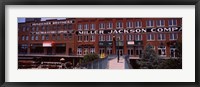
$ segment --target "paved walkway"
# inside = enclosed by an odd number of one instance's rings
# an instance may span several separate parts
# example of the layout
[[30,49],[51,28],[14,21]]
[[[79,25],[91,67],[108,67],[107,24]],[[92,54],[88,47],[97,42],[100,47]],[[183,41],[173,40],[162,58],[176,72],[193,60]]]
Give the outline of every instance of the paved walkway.
[[111,60],[109,60],[108,65],[108,69],[125,69],[125,63],[124,65],[125,61],[124,58],[121,56],[118,64],[117,60],[118,58],[117,57]]

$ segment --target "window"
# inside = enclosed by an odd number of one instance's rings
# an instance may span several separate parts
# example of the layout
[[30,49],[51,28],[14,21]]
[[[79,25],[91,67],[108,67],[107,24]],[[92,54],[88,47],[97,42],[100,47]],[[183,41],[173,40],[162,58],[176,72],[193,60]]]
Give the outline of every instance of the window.
[[82,25],[80,24],[78,24],[78,30],[82,30]]
[[99,54],[105,53],[105,49],[103,48],[99,48]]
[[49,40],[49,35],[46,35],[46,40]]
[[155,38],[155,34],[147,34],[147,40],[150,41],[154,40]]
[[135,40],[137,41],[141,41],[142,39],[142,35],[141,34],[137,34],[136,36],[135,34]]
[[90,41],[94,42],[95,40],[95,35],[91,35],[91,37]]
[[36,35],[35,40],[38,40],[38,35]]
[[176,33],[170,33],[170,40],[177,40],[178,36],[178,34]]
[[100,23],[99,25],[99,29],[105,29],[105,24],[104,23]]
[[118,21],[116,25],[116,28],[123,28],[123,24],[122,21]]
[[166,39],[166,35],[164,34],[158,34],[158,40],[165,40]]
[[99,41],[105,41],[104,35],[99,35]]
[[67,34],[64,34],[64,38],[66,41],[67,37]]
[[26,26],[23,26],[23,32],[26,31]]
[[[54,40],[56,39],[56,35],[54,34],[52,35],[52,38]],[[44,36],[44,35],[43,35]],[[44,38],[44,37],[43,37]],[[44,40],[44,39],[43,40]]]
[[138,28],[142,27],[142,22],[140,21],[136,21],[135,23],[135,27]]
[[31,26],[27,26],[27,31],[29,31],[30,27]]
[[113,23],[112,22],[108,22],[107,27],[107,29],[112,29],[113,27]]
[[95,48],[90,48],[90,53],[95,53]]
[[91,24],[91,30],[94,30],[95,28],[95,24]]
[[42,26],[42,31],[45,31],[45,26]]
[[154,25],[154,21],[152,20],[147,20],[146,22],[146,26],[149,27],[153,27]]
[[28,34],[26,37],[26,40],[30,39],[29,38]]
[[88,24],[84,24],[84,30],[88,30],[89,28]]
[[170,57],[174,58],[172,57],[178,57],[177,52],[177,50],[175,46],[173,45],[171,45],[170,48]]
[[78,48],[77,51],[77,55],[82,55],[82,48]]
[[84,37],[84,41],[87,42],[88,42],[88,36],[86,34]]
[[31,40],[34,40],[34,35],[32,35],[31,38]]
[[82,40],[82,35],[78,35],[78,41],[81,42]]
[[164,46],[158,46],[158,55],[163,56],[167,55],[166,54],[166,47]]
[[127,41],[133,41],[134,39],[134,35],[130,34],[127,34]]
[[110,47],[109,46],[106,50],[106,54],[108,55],[112,55],[112,48]]
[[27,54],[28,49],[28,45],[26,44],[19,44],[18,51],[19,54]]
[[32,27],[32,31],[35,31],[35,27]]
[[39,31],[39,27],[37,25],[36,30],[37,31]]
[[122,41],[123,41],[123,35],[116,35],[117,39],[117,40]]
[[177,20],[175,19],[170,19],[169,22],[169,26],[176,26],[177,24]]
[[46,31],[49,31],[50,27],[49,29],[49,26],[46,26]]
[[88,50],[89,52],[88,48],[84,48],[84,50],[83,55],[84,55],[88,54]]
[[112,39],[111,35],[106,35],[106,40],[108,41],[112,41]]
[[68,29],[72,29],[72,24],[68,24]]
[[25,40],[25,36],[23,34],[22,39],[23,40]]
[[133,23],[131,21],[127,21],[126,24],[127,29],[128,28],[132,28],[133,27]]
[[44,34],[43,36],[42,34],[42,40],[46,39],[45,38]]
[[134,54],[134,49],[132,48],[128,48],[128,55],[133,56]]
[[157,24],[156,22],[157,26],[164,26],[165,24],[164,20],[157,20]]
[[57,40],[58,40],[62,39],[60,38],[60,34],[57,34]]
[[141,56],[142,52],[142,47],[136,47],[138,46],[135,47],[136,55],[137,55]]

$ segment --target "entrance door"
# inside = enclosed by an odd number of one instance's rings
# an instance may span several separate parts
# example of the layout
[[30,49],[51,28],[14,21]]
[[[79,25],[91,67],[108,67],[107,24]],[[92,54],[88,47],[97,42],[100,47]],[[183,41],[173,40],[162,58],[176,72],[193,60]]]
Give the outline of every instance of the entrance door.
[[72,55],[72,48],[69,48],[68,53],[69,51],[69,55]]
[[47,47],[47,55],[52,55],[52,47]]

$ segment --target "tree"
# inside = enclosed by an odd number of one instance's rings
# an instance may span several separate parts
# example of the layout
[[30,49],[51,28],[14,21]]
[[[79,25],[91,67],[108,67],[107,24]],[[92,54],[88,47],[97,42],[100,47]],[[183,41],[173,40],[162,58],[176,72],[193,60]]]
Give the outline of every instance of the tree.
[[84,62],[89,62],[99,58],[98,54],[92,53],[93,54],[88,54],[84,56],[83,61]]
[[157,55],[154,49],[153,50],[153,46],[151,46],[148,42],[147,47],[146,45],[144,52],[143,50],[142,58],[141,59],[137,61],[140,66],[140,68],[148,68],[149,69],[158,68],[160,60],[159,60]]

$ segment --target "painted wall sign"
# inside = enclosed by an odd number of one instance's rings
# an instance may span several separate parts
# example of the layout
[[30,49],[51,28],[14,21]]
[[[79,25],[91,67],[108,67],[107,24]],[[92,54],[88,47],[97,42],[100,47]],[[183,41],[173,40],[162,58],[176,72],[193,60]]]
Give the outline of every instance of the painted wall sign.
[[76,34],[116,34],[131,33],[139,33],[154,32],[181,32],[182,31],[182,27],[171,27],[165,28],[167,27],[163,27],[161,28],[143,28],[129,29],[123,29],[109,30],[98,30],[84,31],[77,31]]
[[71,20],[67,21],[58,21],[48,22],[36,23],[32,23],[32,26],[41,25],[50,25],[63,24],[73,23],[73,21]]

